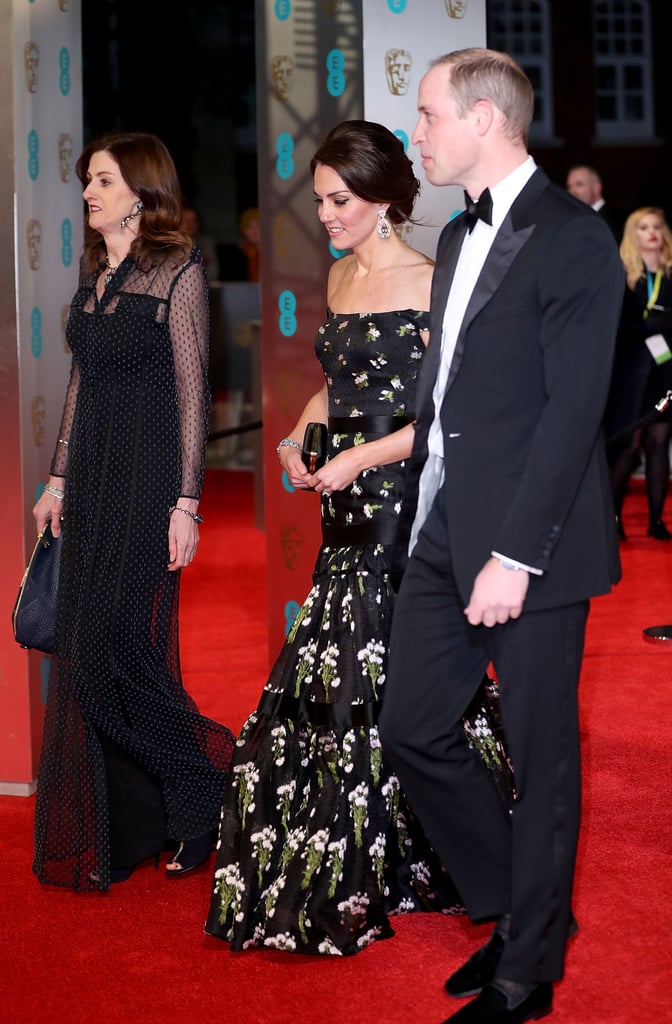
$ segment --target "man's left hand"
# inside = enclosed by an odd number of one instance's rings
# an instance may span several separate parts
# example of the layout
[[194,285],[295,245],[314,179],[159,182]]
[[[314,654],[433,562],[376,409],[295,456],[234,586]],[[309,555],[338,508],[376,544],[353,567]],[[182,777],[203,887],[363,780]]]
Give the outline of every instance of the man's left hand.
[[471,626],[482,625],[489,627],[504,623],[511,619],[516,619],[521,615],[529,583],[529,573],[524,570],[514,570],[504,567],[497,558],[491,557],[476,577],[468,605],[464,611]]

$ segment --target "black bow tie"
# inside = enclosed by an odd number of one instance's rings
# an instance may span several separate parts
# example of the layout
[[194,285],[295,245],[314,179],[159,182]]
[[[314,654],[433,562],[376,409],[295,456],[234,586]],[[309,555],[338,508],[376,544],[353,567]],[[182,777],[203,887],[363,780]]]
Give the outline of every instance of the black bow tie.
[[466,209],[466,221],[469,233],[472,231],[478,219],[482,219],[486,223],[492,225],[492,198],[489,189],[487,188],[481,193],[480,197],[475,203],[465,190],[464,194]]

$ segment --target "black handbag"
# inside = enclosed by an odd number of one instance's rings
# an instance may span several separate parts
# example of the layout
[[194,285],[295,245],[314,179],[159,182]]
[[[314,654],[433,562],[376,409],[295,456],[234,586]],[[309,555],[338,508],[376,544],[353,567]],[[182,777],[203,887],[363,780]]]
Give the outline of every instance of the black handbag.
[[320,422],[309,422],[306,428],[303,441],[302,452],[302,461],[311,475],[323,466],[326,460],[327,448],[327,424]]
[[62,534],[55,538],[51,531],[51,527],[49,523],[39,535],[22,579],[17,598],[12,613],[12,623],[15,640],[25,649],[35,649],[51,655],[56,648],[56,626],[58,586],[62,543]]

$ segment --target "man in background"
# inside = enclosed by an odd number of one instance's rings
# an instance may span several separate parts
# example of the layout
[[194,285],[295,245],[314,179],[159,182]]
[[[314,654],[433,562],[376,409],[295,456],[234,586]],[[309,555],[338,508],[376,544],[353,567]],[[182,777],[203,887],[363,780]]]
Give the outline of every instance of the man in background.
[[610,228],[618,244],[620,245],[626,216],[624,212],[616,207],[607,204],[603,196],[603,184],[600,175],[593,167],[585,165],[576,165],[569,169],[566,184],[567,191],[574,196],[589,205],[603,218]]

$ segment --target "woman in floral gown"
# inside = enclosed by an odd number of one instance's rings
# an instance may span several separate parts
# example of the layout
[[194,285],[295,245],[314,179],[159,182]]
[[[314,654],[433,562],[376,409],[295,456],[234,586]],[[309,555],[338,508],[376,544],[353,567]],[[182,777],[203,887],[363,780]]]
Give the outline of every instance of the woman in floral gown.
[[[397,532],[404,487],[404,460],[411,452],[417,375],[426,345],[432,261],[403,242],[392,226],[410,218],[419,185],[399,140],[385,128],[372,122],[348,121],[334,128],[311,162],[319,216],[335,249],[352,252],[334,263],[329,274],[327,319],[317,334],[316,351],[325,375],[325,386],[309,400],[290,436],[277,447],[282,466],[294,488],[311,488],[321,493],[322,539],[311,590],[290,631],[258,704],[240,732],[223,807],[207,932],[229,941],[233,949],[260,946],[313,954],[352,955],[375,940],[393,935],[389,915],[417,909],[461,913],[460,898],[425,838],[384,759],[376,724],[384,693],[388,643],[395,588],[406,545]],[[465,724],[485,765],[502,785],[503,799],[511,799],[511,775],[498,731],[494,687],[487,686]],[[312,476],[302,463],[300,439],[310,421],[328,422],[328,461]]]

